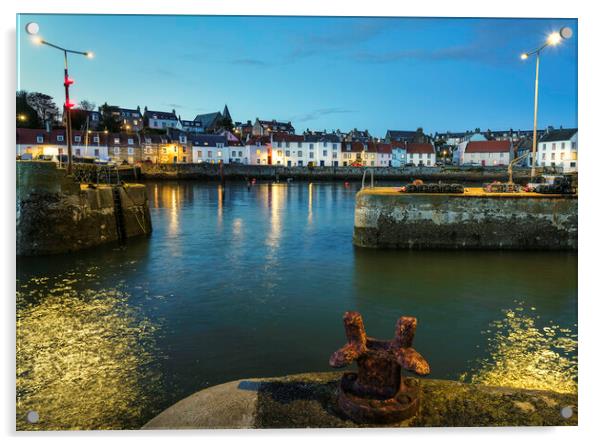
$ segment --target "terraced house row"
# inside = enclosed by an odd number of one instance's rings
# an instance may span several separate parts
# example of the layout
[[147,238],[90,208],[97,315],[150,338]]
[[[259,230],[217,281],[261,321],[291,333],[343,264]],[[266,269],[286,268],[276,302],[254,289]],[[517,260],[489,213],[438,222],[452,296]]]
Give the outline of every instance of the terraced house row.
[[[112,133],[93,131],[73,131],[72,149],[75,158],[133,164],[140,162],[163,163],[237,163],[254,165],[311,166],[368,166],[375,167],[402,166],[409,164],[428,166],[435,166],[435,150],[431,143],[418,144],[398,142],[347,141],[333,133],[297,135],[286,133],[272,133],[262,136],[252,136],[242,143],[231,134],[207,134],[171,129],[164,134]],[[44,130],[17,128],[17,155],[23,158],[36,158],[56,159],[68,152],[65,130]]]

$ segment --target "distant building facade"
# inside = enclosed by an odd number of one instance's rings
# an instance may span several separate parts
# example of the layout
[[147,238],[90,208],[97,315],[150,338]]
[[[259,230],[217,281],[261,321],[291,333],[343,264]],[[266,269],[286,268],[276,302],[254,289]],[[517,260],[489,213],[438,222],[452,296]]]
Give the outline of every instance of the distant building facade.
[[561,129],[549,129],[539,138],[537,146],[536,165],[543,167],[552,167],[560,169],[564,172],[574,172],[578,171],[578,128]]

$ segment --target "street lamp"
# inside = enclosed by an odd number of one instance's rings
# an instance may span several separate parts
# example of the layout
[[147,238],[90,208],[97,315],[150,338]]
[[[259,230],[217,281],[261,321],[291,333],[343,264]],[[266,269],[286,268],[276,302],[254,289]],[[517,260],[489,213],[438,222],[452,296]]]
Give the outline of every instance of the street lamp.
[[46,41],[37,35],[39,28],[38,24],[34,22],[30,22],[25,27],[26,32],[31,35],[34,43],[39,45],[43,44],[62,51],[64,55],[64,80],[65,94],[64,113],[67,119],[66,130],[68,154],[68,159],[67,174],[72,174],[72,140],[71,117],[71,110],[75,104],[69,99],[69,87],[74,83],[73,79],[69,78],[68,71],[68,53],[82,55],[92,59],[94,55],[92,52],[85,52],[72,50],[64,48]]
[[556,46],[564,40],[571,38],[572,34],[572,29],[568,27],[564,27],[557,31],[549,34],[545,43],[541,46],[533,51],[522,53],[520,56],[522,60],[526,60],[533,55],[536,55],[535,91],[534,100],[534,118],[533,131],[532,154],[532,160],[531,179],[533,180],[535,176],[535,166],[537,142],[537,125],[538,103],[538,92],[539,72],[540,54],[542,50],[549,46]]

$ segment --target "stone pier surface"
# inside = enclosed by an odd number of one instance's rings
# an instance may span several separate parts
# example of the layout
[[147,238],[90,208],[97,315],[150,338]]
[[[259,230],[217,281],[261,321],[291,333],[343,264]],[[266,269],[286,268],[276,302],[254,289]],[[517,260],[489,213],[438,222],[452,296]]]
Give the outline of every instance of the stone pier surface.
[[[343,428],[392,426],[397,427],[465,427],[492,426],[569,426],[578,424],[577,395],[544,391],[476,385],[444,380],[418,379],[421,393],[420,409],[416,416],[399,423],[388,425],[359,425],[348,419],[340,411],[336,402],[338,385],[342,374],[338,372],[300,374],[274,378],[238,380],[202,390],[182,400],[164,411],[148,422],[142,429],[207,429],[230,428]],[[561,410],[569,406],[573,414],[568,418],[563,417]]]
[[[337,166],[314,166],[250,165],[234,163],[221,165],[206,163],[195,163],[159,164],[143,163],[141,167],[141,175],[143,179],[158,180],[166,179],[171,180],[187,179],[216,180],[222,176],[228,179],[240,179],[255,178],[259,180],[284,180],[291,178],[296,180],[335,181],[360,181],[367,168],[363,167]],[[389,167],[368,168],[373,173],[375,180],[398,180],[407,182],[417,178],[430,181],[463,182],[476,182],[481,183],[494,180],[505,181],[508,177],[507,168],[501,167]],[[520,168],[514,168],[514,180],[518,182],[528,182],[530,175],[530,169]],[[369,173],[367,177],[368,182],[371,177]]]
[[411,249],[492,249],[515,250],[576,250],[578,227],[577,209],[578,203],[577,195],[548,195],[524,192],[518,193],[486,193],[480,188],[467,188],[464,194],[401,193],[396,187],[364,188],[356,194],[353,243],[361,247]]
[[[52,162],[17,161],[16,228],[17,254],[25,256],[63,253],[75,251],[118,240],[150,234],[152,230],[146,187],[140,184],[125,184],[117,186],[79,184],[66,174],[65,169],[60,169]],[[114,194],[115,189],[118,197]]]

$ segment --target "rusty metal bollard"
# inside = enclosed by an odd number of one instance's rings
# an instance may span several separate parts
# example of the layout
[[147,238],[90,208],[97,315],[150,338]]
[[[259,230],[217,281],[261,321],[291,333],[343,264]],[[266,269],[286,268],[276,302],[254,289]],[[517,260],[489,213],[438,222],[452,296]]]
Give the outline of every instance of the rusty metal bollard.
[[362,316],[357,312],[345,312],[343,319],[348,343],[331,355],[329,365],[336,368],[347,366],[356,360],[358,369],[357,373],[348,372],[343,375],[339,388],[338,405],[347,416],[358,423],[393,423],[410,418],[417,413],[419,405],[419,388],[416,380],[402,378],[401,368],[423,376],[430,373],[429,363],[412,347],[412,343],[417,324],[416,317],[401,317],[397,322],[395,336],[392,340],[380,340],[366,336]]

